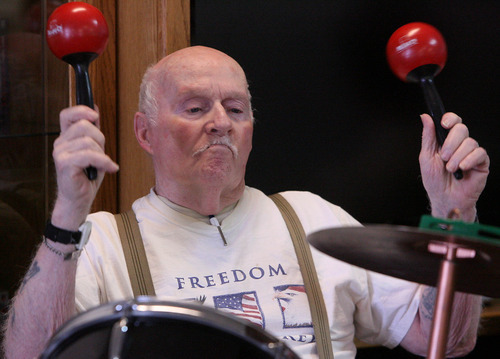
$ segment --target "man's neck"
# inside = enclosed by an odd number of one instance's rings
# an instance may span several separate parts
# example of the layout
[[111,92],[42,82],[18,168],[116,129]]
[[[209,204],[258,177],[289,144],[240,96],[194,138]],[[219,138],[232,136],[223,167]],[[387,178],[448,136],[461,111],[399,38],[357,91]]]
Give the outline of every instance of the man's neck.
[[155,189],[157,194],[166,198],[176,204],[191,209],[204,216],[215,215],[222,211],[225,208],[237,202],[243,194],[245,184],[243,180],[240,184],[233,189],[229,190],[215,187],[206,187],[202,189],[193,188],[187,189],[181,189],[156,185]]

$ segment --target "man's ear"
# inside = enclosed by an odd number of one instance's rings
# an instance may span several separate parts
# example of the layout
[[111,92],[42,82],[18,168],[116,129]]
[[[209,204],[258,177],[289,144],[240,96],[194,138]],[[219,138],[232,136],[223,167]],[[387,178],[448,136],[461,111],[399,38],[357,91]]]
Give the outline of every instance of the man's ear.
[[134,129],[137,140],[139,144],[145,151],[151,155],[153,154],[152,146],[151,145],[149,135],[150,137],[150,125],[149,120],[144,113],[140,112],[136,112],[134,118]]

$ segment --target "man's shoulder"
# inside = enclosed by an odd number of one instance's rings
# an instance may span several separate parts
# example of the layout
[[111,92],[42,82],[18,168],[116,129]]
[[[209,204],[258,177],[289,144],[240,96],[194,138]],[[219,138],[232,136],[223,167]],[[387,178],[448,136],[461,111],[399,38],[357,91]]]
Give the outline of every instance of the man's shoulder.
[[320,226],[322,222],[330,225],[358,225],[358,222],[347,212],[341,207],[330,202],[319,195],[308,191],[290,191],[279,192],[290,204],[294,209],[301,221],[315,223]]
[[301,206],[309,204],[313,204],[322,206],[325,205],[334,205],[325,199],[318,195],[309,191],[287,190],[288,191],[277,192],[280,194],[293,205],[297,205]]
[[91,222],[93,230],[98,228],[102,229],[107,228],[108,231],[111,228],[116,228],[116,225],[115,214],[105,211],[100,211],[88,215],[87,220]]
[[308,191],[290,190],[286,190],[267,194],[260,190],[252,187],[247,186],[245,190],[245,195],[262,196],[270,196],[276,193],[278,193],[282,195],[286,198],[310,200],[325,201],[323,198],[318,195]]
[[283,196],[290,204],[293,208],[297,209],[304,208],[308,208],[311,210],[319,210],[327,208],[341,209],[327,200],[316,194],[309,191],[288,190],[277,192],[270,194],[266,194],[259,190],[251,187],[247,187],[244,196],[261,199],[272,196],[274,194],[279,194]]
[[97,211],[99,212],[95,212],[88,215],[87,219],[90,221],[104,221],[109,220],[115,216],[114,214],[107,211]]

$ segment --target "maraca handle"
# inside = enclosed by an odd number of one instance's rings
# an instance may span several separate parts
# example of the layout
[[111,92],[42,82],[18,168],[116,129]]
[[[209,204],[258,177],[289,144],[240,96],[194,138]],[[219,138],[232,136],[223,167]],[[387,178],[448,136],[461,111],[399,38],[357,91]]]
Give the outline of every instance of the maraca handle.
[[88,70],[90,62],[97,58],[98,53],[86,52],[81,52],[67,55],[62,57],[62,60],[70,64],[73,68],[75,73],[76,89],[76,103],[80,105],[85,105],[93,109],[94,109],[94,104],[89,74]]
[[[94,109],[94,104],[92,91],[88,69],[89,64],[98,54],[86,53],[81,53],[79,54],[69,55],[64,58],[65,61],[71,64],[75,72],[76,90],[76,103],[79,105],[85,105],[93,109]],[[88,180],[95,180],[97,177],[97,168],[90,166],[85,169]],[[67,58],[71,56],[79,58]]]
[[76,89],[76,103],[79,105],[85,105],[93,109],[94,109],[94,104],[93,97],[88,70],[88,64],[77,63],[73,65],[75,73]]
[[[441,120],[445,112],[445,109],[438,92],[434,84],[433,77],[431,76],[424,76],[420,78],[420,83],[429,112],[432,118],[435,125],[436,134],[437,140],[440,146],[442,146],[447,136],[449,131],[441,126]],[[454,173],[454,177],[458,180],[463,179],[463,173],[461,169],[459,169]]]

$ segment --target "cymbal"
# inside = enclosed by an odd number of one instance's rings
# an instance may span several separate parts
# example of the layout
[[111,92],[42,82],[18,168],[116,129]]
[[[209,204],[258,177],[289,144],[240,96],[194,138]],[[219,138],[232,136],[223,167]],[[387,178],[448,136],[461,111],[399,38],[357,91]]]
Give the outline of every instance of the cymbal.
[[403,226],[375,225],[368,225],[364,227],[343,227],[327,229],[310,234],[306,239],[318,250],[337,259],[365,269],[398,278],[431,286],[437,286],[440,264],[445,257],[441,250],[446,250],[446,246],[456,246],[457,250],[457,257],[454,261],[457,265],[455,280],[455,290],[462,292],[476,294],[496,298],[500,297],[500,242],[496,243],[489,241]]

